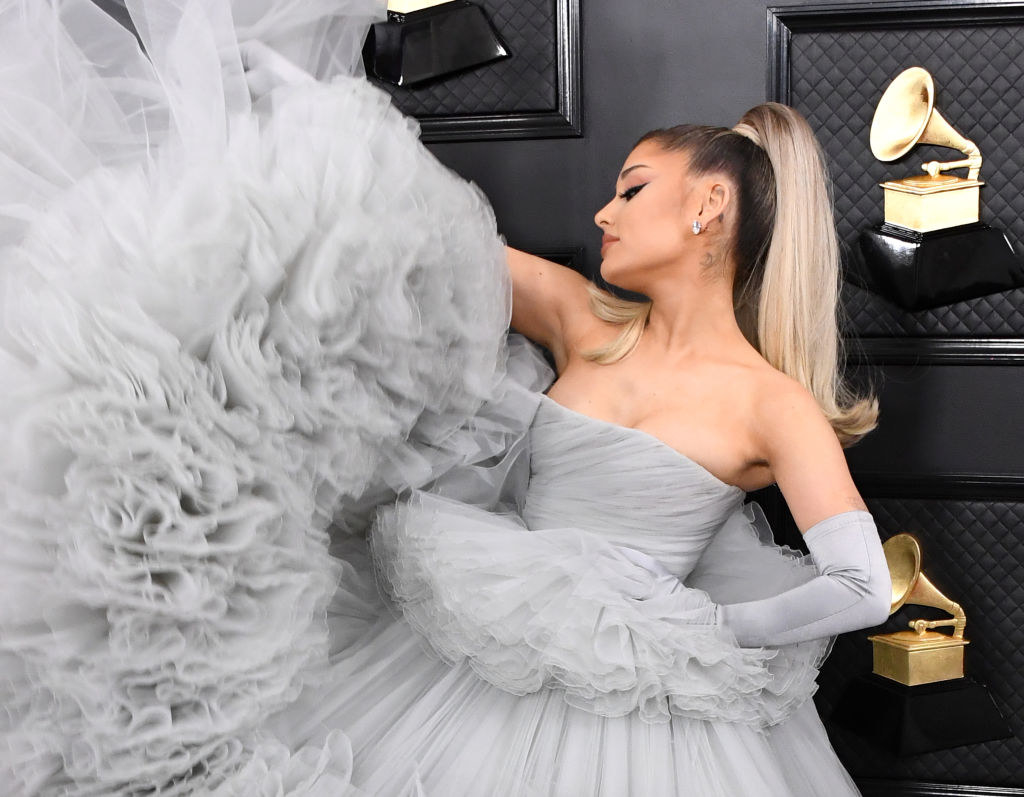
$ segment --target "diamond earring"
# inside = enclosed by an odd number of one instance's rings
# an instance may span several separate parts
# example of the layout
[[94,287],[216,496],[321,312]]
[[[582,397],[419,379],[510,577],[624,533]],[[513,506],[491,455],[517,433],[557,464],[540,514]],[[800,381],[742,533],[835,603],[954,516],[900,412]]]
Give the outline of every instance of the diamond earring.
[[699,234],[702,230],[702,226],[701,222],[696,218],[692,223],[692,230],[695,235]]

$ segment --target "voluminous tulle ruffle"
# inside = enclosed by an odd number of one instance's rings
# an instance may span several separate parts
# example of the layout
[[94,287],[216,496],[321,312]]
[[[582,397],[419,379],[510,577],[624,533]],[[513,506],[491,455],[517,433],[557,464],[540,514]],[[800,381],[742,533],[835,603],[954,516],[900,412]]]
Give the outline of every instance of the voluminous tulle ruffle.
[[[556,687],[569,704],[603,716],[621,716],[634,711],[647,722],[665,722],[671,714],[696,719],[766,726],[784,721],[815,692],[817,672],[830,647],[828,639],[777,648],[740,648],[732,634],[716,620],[716,604],[704,590],[688,586],[668,573],[644,566],[634,555],[581,528],[527,529],[515,513],[494,513],[428,493],[419,492],[380,511],[370,538],[379,580],[407,622],[427,640],[437,655],[450,664],[465,662],[484,680],[515,695]],[[741,509],[726,523],[730,528],[732,563],[759,559],[756,590],[780,581],[797,583],[817,575],[813,566],[801,565],[755,535],[751,509]]]
[[[724,601],[739,601],[784,590],[817,575],[809,558],[776,545],[756,504],[736,509],[683,583],[636,551],[614,546],[583,528],[527,529],[515,504],[532,449],[522,437],[503,454],[471,466],[451,469],[427,491],[416,491],[379,510],[368,541],[351,537],[337,541],[335,553],[350,564],[331,609],[332,641],[329,665],[298,699],[273,717],[268,728],[292,744],[319,744],[333,728],[346,727],[354,747],[353,783],[373,793],[399,795],[665,795],[788,797],[859,793],[832,750],[811,699],[815,676],[831,639],[778,648],[743,649],[716,622],[710,591]],[[537,367],[528,349],[514,347],[510,368]],[[536,410],[539,393],[515,398]],[[366,578],[373,561],[378,579]],[[727,565],[733,575],[718,577]]]
[[[442,168],[418,142],[416,126],[392,108],[387,96],[352,76],[280,89],[251,107],[237,54],[238,40],[281,22],[281,40],[313,53],[332,20],[360,30],[378,2],[239,3],[191,0],[160,4],[128,3],[153,62],[142,57],[133,36],[84,0],[47,3],[8,0],[1,5],[0,88],[7,111],[0,123],[0,247],[2,254],[0,477],[0,758],[4,793],[305,793],[317,779],[338,785],[346,771],[344,734],[311,751],[287,751],[254,733],[264,717],[296,696],[306,672],[328,655],[326,608],[347,565],[328,556],[328,524],[367,494],[421,484],[453,464],[503,447],[506,433],[498,425],[455,434],[501,381],[510,295],[503,250],[489,206],[479,191]],[[338,521],[354,528],[359,515],[343,513]]]

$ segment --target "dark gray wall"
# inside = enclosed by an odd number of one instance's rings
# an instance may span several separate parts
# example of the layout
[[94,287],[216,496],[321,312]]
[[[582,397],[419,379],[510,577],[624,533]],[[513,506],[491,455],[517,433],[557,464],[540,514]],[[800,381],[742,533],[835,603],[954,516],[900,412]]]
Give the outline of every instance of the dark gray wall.
[[894,473],[903,476],[940,473],[951,474],[1024,475],[1024,424],[1020,421],[1024,408],[1024,370],[1021,366],[957,365],[928,364],[871,367],[873,381],[880,387],[881,414],[879,427],[846,453],[853,474]]
[[765,99],[766,4],[741,0],[701,2],[694,0],[581,0],[584,131],[583,139],[439,144],[430,147],[444,162],[482,187],[495,206],[500,226],[510,243],[524,248],[556,248],[563,245],[586,245],[588,267],[596,269],[599,239],[592,215],[610,198],[616,175],[634,140],[651,128],[687,122],[733,125],[746,109]]

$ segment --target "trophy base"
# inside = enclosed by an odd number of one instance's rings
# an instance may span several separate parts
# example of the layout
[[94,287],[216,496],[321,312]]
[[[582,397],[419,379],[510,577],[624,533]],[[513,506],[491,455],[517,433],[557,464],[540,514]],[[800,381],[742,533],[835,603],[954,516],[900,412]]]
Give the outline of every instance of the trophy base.
[[873,650],[873,672],[889,679],[908,686],[958,679],[964,677],[964,649],[969,641],[933,631],[918,634],[912,630],[893,633],[869,636]]
[[1012,733],[985,686],[967,676],[953,680],[915,686],[906,686],[872,673],[860,676],[851,682],[832,715],[832,721],[898,756],[906,756],[1010,737]]
[[884,297],[906,310],[913,311],[931,308],[1014,288],[1024,285],[1024,263],[1017,257],[1003,233],[981,222],[922,233],[886,223],[863,230],[847,268],[847,278],[863,287]]
[[881,184],[884,196],[884,217],[886,222],[919,232],[926,232],[979,222],[980,192],[981,181],[943,175],[935,176],[919,175]]
[[363,49],[363,58],[367,73],[375,78],[403,87],[419,85],[509,56],[509,51],[501,41],[483,10],[467,0],[449,0],[436,5],[408,13],[390,12],[388,21],[372,24]]

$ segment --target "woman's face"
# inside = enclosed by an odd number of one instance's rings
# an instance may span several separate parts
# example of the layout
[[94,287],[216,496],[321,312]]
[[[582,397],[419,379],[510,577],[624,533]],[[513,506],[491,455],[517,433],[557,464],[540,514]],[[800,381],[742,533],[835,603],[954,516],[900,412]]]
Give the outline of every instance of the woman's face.
[[649,278],[668,269],[675,270],[696,243],[692,224],[701,211],[698,181],[691,179],[688,169],[688,158],[685,153],[665,150],[655,142],[648,141],[637,146],[626,159],[617,181],[615,197],[595,215],[595,221],[603,232],[601,273],[605,280],[627,289],[642,291]]
[[604,233],[601,248],[601,276],[610,283],[632,290],[641,290],[646,278],[658,271],[678,265],[682,255],[693,242],[693,220],[699,210],[694,181],[689,178],[688,159],[684,153],[667,151],[654,141],[644,141],[629,155],[615,183],[615,197],[594,215],[594,220]]

